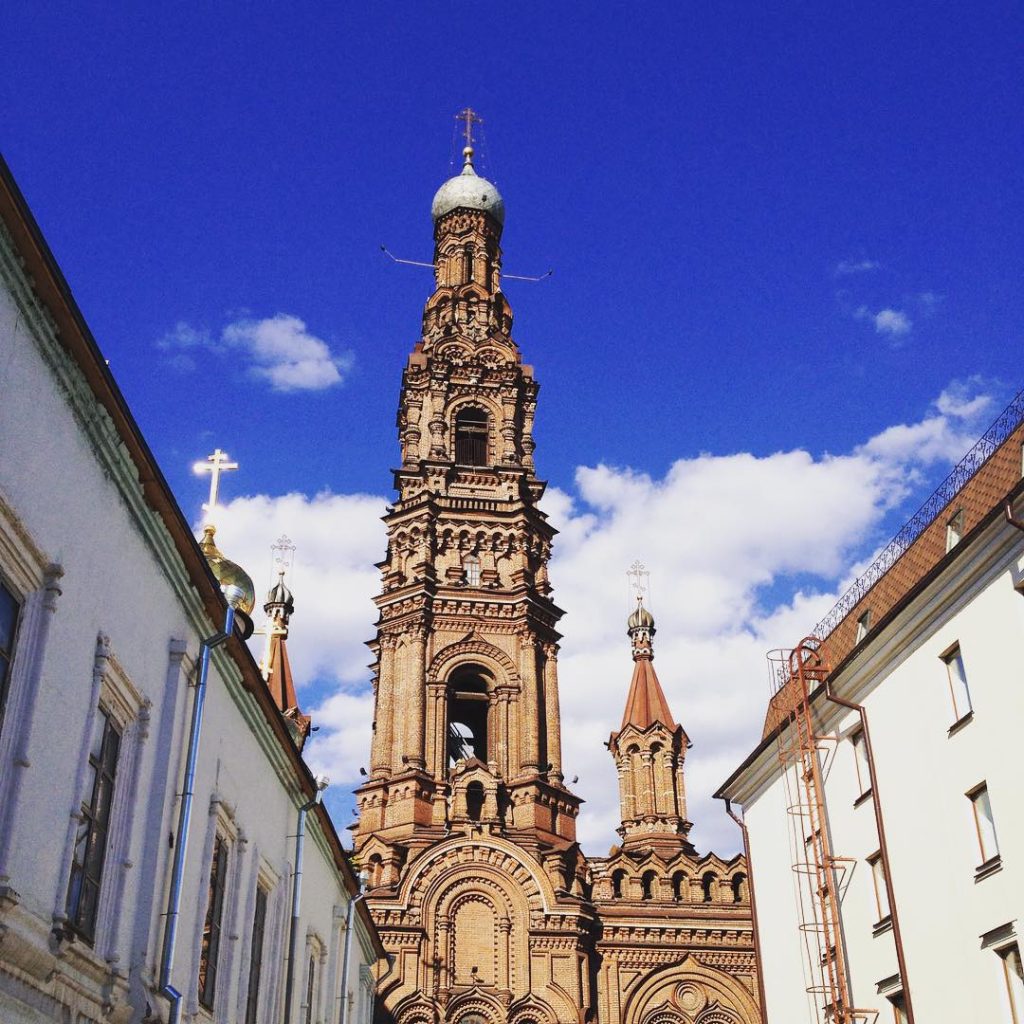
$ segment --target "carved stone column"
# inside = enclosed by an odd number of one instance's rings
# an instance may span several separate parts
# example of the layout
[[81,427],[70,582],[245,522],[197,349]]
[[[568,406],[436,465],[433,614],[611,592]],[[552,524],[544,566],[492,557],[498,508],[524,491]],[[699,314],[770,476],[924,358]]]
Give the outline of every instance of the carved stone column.
[[507,917],[502,917],[499,921],[498,978],[498,989],[508,992],[511,988],[509,967],[510,963],[510,935],[512,921]]
[[551,764],[550,777],[556,781],[561,782],[563,778],[562,769],[560,727],[559,696],[557,674],[557,654],[559,649],[557,644],[545,644],[543,649],[544,653],[544,676],[543,680],[545,701],[547,760]]
[[426,631],[425,627],[415,627],[409,634],[410,642],[407,651],[408,687],[406,691],[409,703],[401,710],[407,717],[406,751],[409,766],[421,769],[425,767],[425,728],[426,706]]
[[394,736],[395,694],[394,664],[395,660],[396,639],[393,635],[383,634],[379,641],[378,675],[375,708],[375,725],[371,748],[371,771],[374,778],[388,778],[392,769],[392,749]]
[[520,637],[520,663],[521,697],[519,718],[521,731],[521,757],[520,768],[525,773],[536,772],[539,768],[539,712],[536,638],[530,633],[525,631]]
[[425,756],[427,770],[438,779],[444,778],[446,774],[446,737],[447,715],[446,687],[444,683],[427,683],[427,703],[426,748]]
[[630,769],[629,758],[628,756],[618,761],[618,775],[619,781],[621,814],[624,821],[631,820],[636,817],[636,803],[633,788],[633,774]]

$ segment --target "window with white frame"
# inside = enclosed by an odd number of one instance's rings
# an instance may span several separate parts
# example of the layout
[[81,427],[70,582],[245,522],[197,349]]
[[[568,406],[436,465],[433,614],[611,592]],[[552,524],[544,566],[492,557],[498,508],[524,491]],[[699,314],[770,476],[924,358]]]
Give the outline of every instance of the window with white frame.
[[878,924],[887,921],[890,917],[891,912],[888,888],[883,859],[880,851],[867,858],[871,871],[874,890]]
[[8,695],[21,603],[13,591],[0,578],[0,728],[2,728]]
[[257,1024],[259,998],[264,941],[266,929],[269,894],[267,888],[258,881],[256,889],[250,947],[250,959],[245,1016],[245,1024]]
[[956,644],[942,655],[942,659],[946,667],[954,717],[953,721],[954,725],[968,716],[972,711],[971,699],[960,645]]
[[473,554],[467,554],[463,560],[463,566],[466,585],[472,587],[479,587],[481,582],[481,568],[479,558]]
[[851,735],[851,741],[853,748],[857,780],[857,788],[858,798],[867,794],[871,789],[871,777],[865,737],[863,729],[859,729]]
[[999,857],[999,850],[991,803],[988,788],[985,782],[966,794],[970,800],[981,858],[981,866],[985,865]]
[[946,535],[946,551],[948,552],[959,543],[962,538],[964,530],[964,511],[961,507],[953,514],[947,522]]
[[1000,959],[1007,992],[1007,1021],[1011,1024],[1024,1024],[1024,969],[1018,944],[1014,943],[997,949],[996,952]]
[[867,609],[857,620],[857,625],[856,630],[855,643],[859,643],[865,639],[870,629],[871,621],[871,612]]
[[208,1010],[213,1010],[216,991],[217,974],[221,942],[228,868],[228,843],[222,834],[216,833],[207,886],[207,905],[201,943],[198,982],[199,1002]]
[[94,943],[101,889],[109,845],[109,831],[122,736],[122,729],[109,711],[101,707],[95,718],[88,756],[87,778],[78,827],[76,832],[66,904],[67,926],[88,943]]
[[896,1024],[905,1024],[908,1020],[904,994],[902,991],[887,997],[893,1009],[893,1019]]

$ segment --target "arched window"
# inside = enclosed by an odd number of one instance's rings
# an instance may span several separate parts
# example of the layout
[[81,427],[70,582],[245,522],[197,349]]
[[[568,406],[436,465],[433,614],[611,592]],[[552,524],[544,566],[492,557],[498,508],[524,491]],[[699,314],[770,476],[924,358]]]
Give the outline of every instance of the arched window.
[[370,888],[375,888],[381,884],[383,869],[382,857],[378,854],[372,854],[368,862],[367,880]]
[[477,821],[481,821],[485,798],[485,791],[482,783],[478,781],[472,781],[467,787],[466,793],[467,813],[470,820]]
[[682,901],[684,898],[686,881],[686,877],[685,873],[681,871],[677,871],[672,876],[672,887],[673,899],[676,901]]
[[713,886],[716,880],[715,875],[711,872],[706,872],[702,878],[702,884],[703,902],[708,903],[713,902]]
[[461,666],[452,673],[448,685],[448,763],[450,768],[459,760],[467,760],[474,757],[485,763],[488,759],[488,712],[489,708],[488,679],[478,666]]
[[458,465],[479,466],[488,465],[488,415],[483,409],[472,407],[465,407],[457,413],[455,423],[455,460]]
[[739,873],[732,878],[732,887],[733,903],[741,903],[745,897],[745,889],[746,875]]
[[614,898],[621,898],[623,894],[623,884],[627,873],[622,869],[615,870],[611,876],[612,884],[612,894]]
[[656,873],[653,871],[647,871],[642,876],[641,882],[642,886],[642,898],[646,900],[651,900],[654,896],[654,889],[656,881]]

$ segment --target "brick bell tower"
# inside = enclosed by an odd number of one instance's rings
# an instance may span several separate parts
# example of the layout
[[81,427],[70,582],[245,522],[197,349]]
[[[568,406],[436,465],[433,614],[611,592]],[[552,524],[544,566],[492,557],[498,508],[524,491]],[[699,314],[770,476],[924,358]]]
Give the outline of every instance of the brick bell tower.
[[473,112],[467,112],[463,171],[442,185],[433,200],[435,289],[424,307],[422,334],[404,369],[398,413],[401,466],[394,474],[398,497],[386,516],[388,540],[375,640],[375,717],[368,779],[357,791],[359,818],[354,835],[358,860],[368,879],[367,901],[394,965],[378,982],[377,1020],[405,1024],[450,1021],[480,1024],[582,1022],[592,998],[588,950],[594,915],[583,897],[588,867],[574,839],[580,800],[563,785],[557,670],[559,608],[552,601],[547,569],[554,531],[537,505],[546,485],[535,476],[532,430],[538,386],[511,335],[512,311],[501,289],[502,198],[493,184],[477,175],[473,165]]

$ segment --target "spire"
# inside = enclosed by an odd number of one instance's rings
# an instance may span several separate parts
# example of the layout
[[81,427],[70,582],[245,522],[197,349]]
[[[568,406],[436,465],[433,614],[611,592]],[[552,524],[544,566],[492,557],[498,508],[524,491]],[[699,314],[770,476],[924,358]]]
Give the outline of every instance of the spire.
[[638,596],[636,609],[629,618],[627,631],[632,641],[632,652],[635,665],[621,726],[622,731],[630,724],[643,732],[656,722],[673,731],[677,728],[653,665],[653,637],[656,631],[653,617],[643,604],[643,596]]
[[667,857],[680,849],[694,852],[687,838],[690,825],[686,818],[685,788],[683,774],[685,754],[689,741],[682,727],[674,720],[653,665],[654,618],[644,605],[649,575],[641,563],[635,562],[628,574],[636,590],[636,608],[628,618],[627,629],[631,642],[634,669],[620,729],[611,735],[608,745],[619,773],[621,816],[620,834],[626,849],[654,849]]
[[299,706],[287,648],[290,619],[294,609],[294,597],[284,581],[296,546],[284,534],[272,547],[277,567],[277,580],[269,590],[263,607],[267,617],[264,628],[265,642],[264,653],[260,667],[268,688],[284,718],[297,745],[302,748],[311,728],[311,717],[303,714]]

